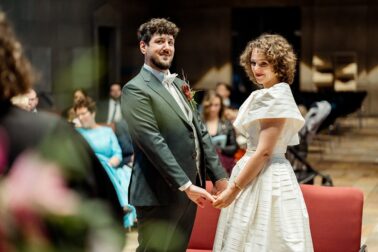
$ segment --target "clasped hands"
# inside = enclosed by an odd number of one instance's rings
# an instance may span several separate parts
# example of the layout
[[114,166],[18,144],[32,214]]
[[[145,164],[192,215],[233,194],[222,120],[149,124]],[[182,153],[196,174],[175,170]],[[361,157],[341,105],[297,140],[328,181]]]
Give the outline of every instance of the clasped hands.
[[200,207],[203,208],[206,200],[210,201],[215,208],[223,208],[229,206],[234,200],[240,191],[238,188],[233,185],[228,185],[228,180],[220,180],[215,183],[211,194],[204,189],[196,186],[192,184],[187,190],[186,188],[185,192],[190,199]]

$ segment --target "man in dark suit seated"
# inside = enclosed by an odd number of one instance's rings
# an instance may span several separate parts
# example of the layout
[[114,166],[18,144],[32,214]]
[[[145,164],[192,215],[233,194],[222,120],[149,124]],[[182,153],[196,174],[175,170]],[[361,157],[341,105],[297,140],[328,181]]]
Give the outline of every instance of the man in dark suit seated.
[[118,83],[114,83],[110,85],[109,95],[109,99],[108,99],[98,102],[96,117],[96,121],[100,123],[105,123],[109,124],[120,121],[122,119],[122,115],[121,111],[120,102],[122,92],[121,89],[121,85]]

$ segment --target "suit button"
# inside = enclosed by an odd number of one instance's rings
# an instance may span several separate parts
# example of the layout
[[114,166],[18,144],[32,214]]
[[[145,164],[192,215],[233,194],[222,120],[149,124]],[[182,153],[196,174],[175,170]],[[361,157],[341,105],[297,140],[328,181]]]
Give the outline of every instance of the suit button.
[[190,133],[189,137],[193,139],[194,139],[194,133]]
[[197,153],[195,151],[192,155],[192,158],[195,159],[196,159],[197,155]]

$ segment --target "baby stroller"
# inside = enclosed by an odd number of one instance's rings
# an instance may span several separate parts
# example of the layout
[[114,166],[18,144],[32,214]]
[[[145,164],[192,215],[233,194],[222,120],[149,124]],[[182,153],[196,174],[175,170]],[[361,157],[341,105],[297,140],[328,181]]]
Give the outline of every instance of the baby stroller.
[[295,173],[297,178],[298,182],[302,184],[314,184],[314,178],[319,175],[322,179],[322,185],[329,186],[333,186],[332,178],[328,175],[325,175],[317,171],[307,160],[308,148],[308,144],[312,141],[318,130],[323,121],[327,118],[331,111],[331,106],[329,102],[325,101],[320,101],[313,104],[308,112],[305,117],[305,123],[303,127],[299,133],[300,140],[300,144],[296,146],[292,146],[288,147],[287,158],[290,162],[293,167]]

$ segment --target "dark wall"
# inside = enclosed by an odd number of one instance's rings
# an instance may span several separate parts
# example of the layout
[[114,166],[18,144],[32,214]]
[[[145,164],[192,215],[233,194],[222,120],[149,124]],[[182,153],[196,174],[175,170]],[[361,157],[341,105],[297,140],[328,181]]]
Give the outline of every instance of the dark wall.
[[[283,34],[294,46],[297,53],[300,57],[297,79],[293,88],[305,91],[317,91],[312,78],[313,74],[312,58],[318,52],[354,52],[357,56],[358,69],[357,84],[357,90],[367,90],[368,94],[363,107],[363,114],[378,114],[378,49],[378,20],[375,16],[378,10],[378,1],[374,0],[329,0],[285,1],[279,0],[255,1],[251,0],[219,1],[212,0],[202,1],[163,1],[148,3],[128,0],[122,3],[124,33],[122,54],[123,66],[122,77],[126,81],[139,71],[142,60],[138,47],[135,32],[139,24],[152,17],[169,17],[172,21],[176,22],[181,29],[176,45],[176,55],[172,70],[181,73],[182,68],[193,85],[201,89],[212,88],[218,80],[233,83],[236,89],[243,73],[238,64],[237,58],[243,43],[262,32],[267,32],[271,31]],[[235,28],[235,22],[241,19],[240,13],[249,17],[244,27],[240,25]],[[251,83],[243,83],[248,86]],[[246,82],[245,78],[241,81]]]
[[15,29],[18,36],[23,43],[26,52],[40,76],[36,89],[41,92],[52,98],[57,109],[62,109],[71,103],[72,89],[80,87],[90,90],[90,95],[96,91],[92,88],[94,71],[91,60],[91,54],[93,50],[93,11],[105,2],[102,0],[82,0],[78,1],[74,0],[57,1],[49,0],[2,0],[0,6],[7,14]]
[[[292,46],[298,58],[300,58],[301,42],[300,32],[301,28],[301,11],[299,7],[256,7],[254,8],[234,8],[232,14],[232,53],[233,75],[233,81],[235,100],[238,99],[239,103],[247,98],[251,91],[257,89],[257,86],[251,83],[244,70],[239,64],[240,56],[244,50],[248,42],[262,34],[265,33],[279,34],[285,37]],[[299,68],[297,68],[297,73],[291,88],[295,91],[299,91]]]
[[[0,5],[8,14],[25,46],[27,52],[36,68],[40,71],[42,77],[37,88],[53,95],[57,108],[65,108],[71,101],[71,92],[76,87],[85,87],[93,97],[105,96],[107,82],[116,81],[125,83],[138,72],[143,62],[143,57],[139,51],[136,30],[140,24],[152,17],[168,17],[182,29],[176,42],[176,56],[171,70],[180,74],[183,69],[192,85],[201,89],[212,88],[217,81],[235,82],[232,71],[238,71],[235,48],[241,48],[235,41],[236,33],[244,29],[247,36],[257,34],[269,27],[273,30],[286,22],[292,27],[300,27],[300,31],[293,31],[299,39],[300,49],[299,77],[298,88],[302,90],[316,90],[312,78],[313,69],[312,58],[319,51],[351,51],[356,53],[358,65],[357,89],[369,91],[363,112],[367,114],[378,114],[378,42],[378,20],[376,16],[378,9],[378,0],[268,0],[264,1],[250,0],[217,0],[172,1],[102,0],[67,0],[63,1],[49,0],[2,0]],[[101,62],[97,62],[98,52],[96,46],[107,41],[99,39],[98,31],[100,27],[114,28],[114,42],[110,52],[112,60],[101,68]],[[236,31],[233,25],[236,19],[235,10],[243,10],[252,14],[264,9],[265,21],[259,23],[253,14],[244,27]],[[289,13],[292,8],[299,9],[300,17],[297,25]],[[282,8],[282,15],[274,15],[268,8]],[[116,68],[105,77],[100,70],[108,68]]]
[[[181,74],[183,70],[190,81],[192,85],[203,88],[207,83],[209,78],[206,75],[212,67],[214,74],[225,65],[230,63],[231,49],[231,9],[220,6],[204,7],[198,9],[195,5],[183,5],[179,3],[169,3],[169,1],[157,2],[155,1],[151,4],[140,5],[134,4],[125,4],[123,8],[123,14],[124,20],[123,25],[124,37],[123,50],[122,54],[123,66],[122,73],[125,80],[126,81],[139,71],[143,60],[136,37],[136,31],[140,24],[148,20],[153,17],[161,17],[168,18],[177,24],[180,29],[176,42],[176,52],[171,71]],[[226,77],[226,81],[230,82],[230,72]]]
[[368,91],[368,95],[364,102],[362,113],[367,114],[378,115],[378,46],[378,19],[375,17],[378,10],[378,1],[364,0],[359,1],[355,0],[343,1],[323,1],[314,1],[314,3],[302,6],[302,47],[301,70],[300,82],[302,90],[306,90],[310,91],[316,89],[312,79],[312,59],[314,55],[321,54],[335,55],[335,53],[352,53],[356,55],[357,65],[357,90],[364,90]]

